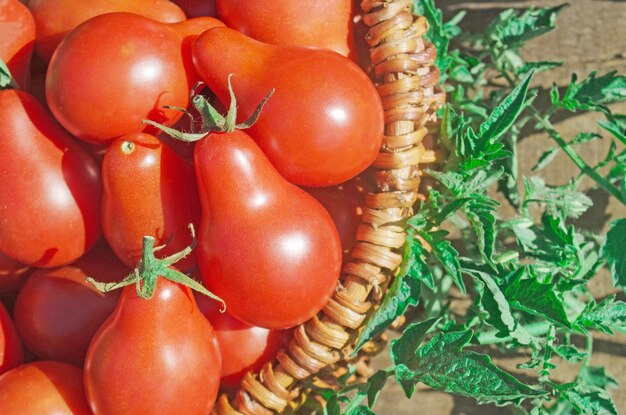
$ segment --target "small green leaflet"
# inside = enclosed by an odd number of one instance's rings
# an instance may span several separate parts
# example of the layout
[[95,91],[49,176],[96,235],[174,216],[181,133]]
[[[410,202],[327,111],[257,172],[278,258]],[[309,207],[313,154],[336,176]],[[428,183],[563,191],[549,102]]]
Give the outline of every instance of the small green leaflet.
[[367,407],[365,406],[359,406],[357,407],[352,409],[348,411],[345,415],[375,415],[375,413]]
[[472,270],[473,275],[476,275],[484,285],[485,289],[481,297],[481,303],[485,311],[489,313],[489,318],[485,321],[497,329],[502,337],[510,336],[522,345],[530,345],[534,340],[530,334],[521,326],[519,322],[512,313],[511,308],[506,298],[500,288],[496,283],[493,277],[484,272]]
[[626,115],[620,114],[607,114],[607,121],[602,120],[598,122],[601,127],[612,134],[616,138],[624,144],[626,145]]
[[582,329],[586,328],[593,329],[609,334],[613,334],[613,329],[617,329],[626,328],[626,303],[619,301],[615,301],[615,295],[606,298],[597,304],[593,301],[587,305],[587,306],[576,319],[576,324]]
[[541,177],[535,176],[523,178],[525,193],[524,204],[537,203],[545,205],[548,212],[555,216],[560,216],[562,212],[566,217],[577,218],[589,209],[593,205],[593,201],[585,194],[576,190],[577,183],[573,182],[562,186],[548,186]]
[[431,246],[432,252],[443,267],[453,280],[463,295],[466,293],[466,288],[461,275],[460,266],[458,259],[459,254],[446,237],[449,232],[442,230],[427,232],[419,232],[420,236]]
[[403,387],[407,396],[411,397],[414,392],[415,386],[419,381],[435,389],[477,399],[481,403],[492,402],[498,405],[503,405],[511,403],[518,404],[524,399],[541,396],[545,393],[522,383],[514,377],[493,364],[489,356],[470,351],[462,350],[474,336],[471,330],[457,332],[439,333],[430,341],[419,348],[414,356],[403,362],[398,362],[396,369],[396,379]]
[[486,32],[488,37],[499,46],[507,49],[521,47],[525,42],[551,31],[555,28],[555,23],[558,13],[567,5],[561,5],[551,8],[529,9],[520,15],[514,10],[510,9],[503,12],[487,27]]
[[524,78],[520,84],[493,110],[488,119],[480,127],[473,146],[478,150],[482,150],[496,143],[499,138],[511,127],[525,106],[529,86],[534,72],[530,71]]
[[565,63],[562,61],[555,62],[553,61],[538,61],[536,62],[529,62],[525,63],[523,67],[517,69],[516,73],[519,75],[525,74],[533,70],[536,73],[547,71],[561,66]]
[[584,359],[587,355],[587,353],[579,351],[575,346],[569,345],[560,345],[553,348],[554,351],[557,355],[570,362],[578,362]]
[[613,286],[617,287],[621,287],[623,291],[626,291],[626,219],[619,219],[611,222],[610,227],[600,253],[608,262],[611,272]]
[[578,380],[583,383],[592,386],[598,387],[604,389],[611,387],[615,388],[619,386],[619,384],[616,379],[611,376],[607,374],[605,368],[600,366],[584,366],[580,371],[578,375]]
[[499,203],[487,196],[477,196],[464,206],[463,211],[467,216],[477,236],[478,246],[483,257],[487,263],[492,264],[495,245],[495,212]]
[[9,69],[8,68],[4,61],[0,59],[0,89],[3,89],[16,86]]
[[574,74],[562,99],[559,98],[558,90],[554,87],[552,93],[552,100],[555,105],[566,109],[570,111],[585,110],[601,111],[605,112],[609,111],[603,105],[626,100],[626,77],[619,75],[614,71],[608,73],[600,77],[596,77],[597,72],[594,71],[586,78],[577,84],[578,77]]
[[396,365],[401,364],[410,360],[415,356],[415,351],[418,345],[422,343],[429,331],[433,329],[440,320],[440,318],[433,318],[425,321],[414,323],[405,329],[401,337],[391,341],[391,356],[393,361]]
[[507,281],[506,287],[504,290],[504,294],[512,308],[521,310],[537,316],[543,317],[564,327],[571,328],[571,325],[567,317],[563,304],[556,294],[554,285],[540,283],[532,267],[526,267],[515,272],[515,276]]
[[584,415],[617,415],[618,413],[610,396],[606,390],[593,386],[588,386],[579,384],[565,391],[564,395],[569,402]]
[[396,276],[389,291],[378,309],[368,318],[364,328],[360,334],[355,347],[355,353],[366,343],[385,330],[395,319],[404,314],[407,308],[418,304],[421,293],[421,281],[434,287],[434,283],[430,269],[421,256],[426,253],[419,240],[409,233],[407,239],[405,260],[402,273]]

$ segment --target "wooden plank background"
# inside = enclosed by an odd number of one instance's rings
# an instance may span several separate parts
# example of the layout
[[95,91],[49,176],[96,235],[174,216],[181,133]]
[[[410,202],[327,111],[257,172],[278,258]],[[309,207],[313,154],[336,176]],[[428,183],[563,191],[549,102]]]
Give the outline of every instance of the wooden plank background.
[[[562,11],[557,21],[559,29],[532,42],[523,51],[523,56],[530,60],[563,60],[567,63],[560,68],[545,74],[539,74],[535,80],[536,84],[547,89],[554,83],[565,87],[574,71],[582,78],[595,69],[601,75],[613,69],[626,75],[626,0],[571,0],[568,7]],[[473,399],[449,396],[421,386],[411,401],[407,400],[398,386],[391,382],[384,390],[375,408],[378,415],[412,415],[416,414],[453,415],[504,414],[513,413],[509,409],[476,405]],[[489,1],[439,0],[438,4],[449,18],[460,10],[468,10],[467,15],[461,25],[464,29],[475,32],[482,30],[488,22],[503,10],[509,8],[544,7],[557,5],[563,2],[549,0],[537,1]],[[593,365],[604,365],[610,373],[618,379],[622,386],[610,391],[620,413],[626,413],[626,367],[626,335],[609,336],[597,335],[594,344]],[[594,190],[590,181],[585,179],[583,187],[594,201],[594,207],[578,221],[578,225],[593,231],[606,230],[607,224],[614,217],[626,217],[626,208],[610,198],[602,191]],[[544,133],[523,138],[519,145],[521,174],[531,175],[530,169],[543,152],[554,145]],[[596,123],[600,117],[592,114],[573,115],[558,121],[557,127],[564,137],[570,138],[582,131],[603,133]],[[564,184],[576,171],[576,167],[562,154],[549,166],[540,172],[548,184]],[[495,358],[496,363],[507,370],[521,374],[530,383],[534,383],[533,372],[522,372],[515,368],[516,364],[527,360],[529,356],[520,354],[506,357],[497,351],[487,351]],[[590,165],[594,165],[606,155],[610,140],[602,140],[587,145],[581,153]],[[611,288],[608,273],[602,272],[592,282],[592,289],[598,298],[617,291]],[[573,381],[579,365],[563,364],[556,372],[555,380],[564,382]],[[375,359],[375,366],[383,368],[389,365],[388,352],[384,353]],[[626,103],[612,105],[612,110],[617,113],[626,113]]]

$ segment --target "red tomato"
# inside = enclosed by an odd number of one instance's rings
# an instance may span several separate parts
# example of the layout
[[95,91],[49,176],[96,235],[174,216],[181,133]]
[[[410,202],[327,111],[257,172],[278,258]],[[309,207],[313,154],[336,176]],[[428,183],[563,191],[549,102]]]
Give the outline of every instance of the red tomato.
[[226,312],[222,313],[219,309],[219,303],[203,295],[196,295],[198,307],[210,322],[216,334],[222,359],[221,370],[221,388],[234,388],[238,386],[245,373],[249,371],[258,371],[266,363],[274,359],[279,351],[287,347],[292,337],[292,330],[272,330],[249,325],[234,318]]
[[189,18],[204,16],[217,16],[217,12],[216,7],[215,0],[173,0],[173,2],[180,6]]
[[319,201],[329,213],[333,220],[339,233],[344,256],[351,251],[356,242],[356,235],[357,229],[360,223],[364,205],[364,194],[359,198],[347,193],[346,187],[339,185],[337,186],[318,188],[305,188],[305,190]]
[[354,6],[354,0],[325,0],[307,1],[285,0],[217,0],[218,17],[223,20],[226,25],[260,41],[273,44],[284,44],[314,46],[330,49],[354,59],[356,55],[355,51],[352,19]]
[[167,0],[135,0],[131,1],[121,0],[29,0],[28,6],[34,17],[37,27],[37,33],[36,52],[45,62],[49,62],[55,50],[64,37],[72,30],[80,24],[96,16],[113,12],[128,12],[138,14],[159,21],[167,23],[181,22],[186,19],[184,12],[172,2]]
[[[0,302],[0,374],[1,374],[23,363],[24,359],[22,346],[15,327],[8,313],[2,304]],[[5,414],[1,410],[0,413]]]
[[95,17],[77,27],[60,44],[49,65],[46,82],[46,96],[51,112],[68,131],[80,139],[105,145],[121,135],[144,131],[145,127],[141,121],[146,118],[167,125],[175,123],[181,117],[181,112],[162,108],[166,105],[186,107],[189,100],[189,91],[197,79],[188,49],[193,38],[208,28],[223,25],[219,20],[208,17],[192,19],[179,23],[165,24],[136,14],[126,13],[111,13]]
[[31,271],[31,268],[17,262],[0,252],[0,293],[8,293],[17,290],[21,287],[30,271]]
[[[193,167],[155,137],[144,132],[121,137],[110,146],[104,158],[102,169],[104,190],[103,197],[102,217],[104,234],[112,248],[123,262],[134,268],[141,256],[144,235],[154,236],[157,245],[166,244],[165,248],[159,251],[159,256],[167,256],[180,251],[192,242],[188,224],[193,223],[197,228],[200,217],[200,203],[198,197]],[[185,271],[196,266],[195,251],[175,266]]]
[[50,270],[39,270],[32,274],[19,292],[15,306],[14,313],[16,326],[27,348],[41,359],[62,361],[78,366],[82,366],[89,345],[97,330],[113,311],[119,296],[119,290],[103,294],[85,280],[88,276],[100,281],[119,281],[131,272],[115,256],[109,249],[100,248],[94,252],[90,252],[72,265]]
[[336,228],[326,210],[306,192],[288,182],[279,174],[252,139],[244,132],[237,130],[229,133],[212,133],[195,144],[195,166],[202,208],[202,218],[198,240],[198,261],[203,280],[208,289],[224,300],[231,315],[251,325],[278,329],[289,328],[304,322],[321,310],[334,291],[341,267],[341,248]]
[[0,251],[20,263],[40,267],[54,267],[71,263],[94,245],[101,233],[100,218],[101,181],[99,168],[92,158],[64,131],[33,97],[26,93],[13,90],[0,91],[0,171],[2,187],[0,194]]
[[67,415],[91,415],[84,397],[83,374],[80,369],[64,363],[51,361],[39,361],[20,366],[0,376],[0,413],[4,415],[44,414]]
[[375,160],[381,145],[383,133],[383,108],[379,95],[367,75],[352,61],[334,52],[298,46],[270,45],[256,41],[232,29],[216,28],[205,32],[194,42],[193,53],[194,64],[205,82],[216,94],[222,102],[229,102],[229,95],[226,87],[228,74],[234,73],[233,88],[240,104],[241,119],[248,118],[271,89],[275,87],[275,92],[265,106],[258,121],[248,131],[283,177],[298,185],[318,187],[342,183],[363,171]]
[[218,392],[220,372],[220,361],[219,348],[212,327],[199,310],[190,289],[159,277],[155,294],[149,301],[139,298],[134,285],[125,287],[115,310],[108,320],[103,324],[90,345],[85,363],[85,382],[88,401],[94,415],[163,414],[205,415],[210,412]]
[[14,79],[22,88],[26,87],[27,82],[30,74],[30,64],[32,53],[35,43],[35,22],[29,10],[18,0],[2,0],[0,3],[0,59],[6,63]]

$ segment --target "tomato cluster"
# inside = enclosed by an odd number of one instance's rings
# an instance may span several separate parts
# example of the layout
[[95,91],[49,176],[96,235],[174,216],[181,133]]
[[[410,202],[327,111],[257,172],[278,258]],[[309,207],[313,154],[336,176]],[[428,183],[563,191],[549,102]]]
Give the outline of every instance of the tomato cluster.
[[[353,247],[364,198],[373,181],[364,173],[379,152],[383,131],[383,110],[379,95],[366,73],[356,63],[352,0],[297,2],[290,0],[139,0],[135,1],[107,0],[0,0],[0,199],[0,414],[209,414],[220,389],[234,388],[246,371],[259,369],[291,341],[291,329],[320,312],[336,288],[344,255]],[[224,304],[191,290],[217,296]]]

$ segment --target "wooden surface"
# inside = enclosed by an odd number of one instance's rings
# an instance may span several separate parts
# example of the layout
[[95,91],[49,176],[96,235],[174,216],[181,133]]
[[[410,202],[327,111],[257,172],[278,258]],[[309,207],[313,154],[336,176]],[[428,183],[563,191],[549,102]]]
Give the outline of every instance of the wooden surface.
[[[537,76],[536,84],[548,89],[554,81],[559,85],[566,85],[574,71],[583,79],[591,70],[597,70],[600,75],[614,69],[626,75],[626,0],[569,0],[570,6],[561,12],[558,22],[559,29],[529,44],[522,54],[529,60],[565,60],[566,64],[562,68]],[[391,381],[384,390],[374,412],[380,415],[413,415],[418,414],[449,415],[508,414],[513,412],[508,409],[476,405],[472,399],[456,397],[433,391],[421,385],[411,401],[407,400],[399,387]],[[620,413],[626,413],[626,373],[626,335],[607,336],[598,334],[594,343],[593,365],[604,365],[611,374],[619,380],[622,386],[610,391]],[[437,4],[450,16],[459,10],[469,10],[462,24],[463,28],[472,31],[479,31],[503,9],[531,6],[544,7],[557,5],[563,3],[558,1],[481,1],[439,0]],[[604,230],[611,218],[626,216],[626,210],[620,203],[610,199],[601,191],[589,190],[588,194],[594,201],[594,207],[578,221],[578,225],[593,231]],[[554,145],[543,133],[523,138],[519,146],[521,174],[531,175],[530,168],[544,151]],[[559,120],[557,127],[564,137],[569,138],[582,131],[602,133],[596,123],[598,116],[585,114]],[[541,173],[548,184],[564,184],[577,169],[565,156],[561,155]],[[487,352],[494,356],[497,364],[509,371],[529,376],[526,380],[533,384],[533,372],[522,372],[515,369],[516,364],[527,360],[528,356],[519,354],[506,358],[494,350]],[[610,143],[609,139],[587,145],[581,154],[592,165],[604,158]],[[608,273],[602,272],[592,282],[591,287],[598,298],[616,291],[611,288]],[[577,373],[578,365],[562,364],[554,379],[564,382],[571,381]],[[376,358],[375,366],[383,368],[390,364],[387,351]],[[626,104],[618,104],[611,107],[615,113],[626,113]],[[588,190],[592,184],[586,180],[582,186]]]

